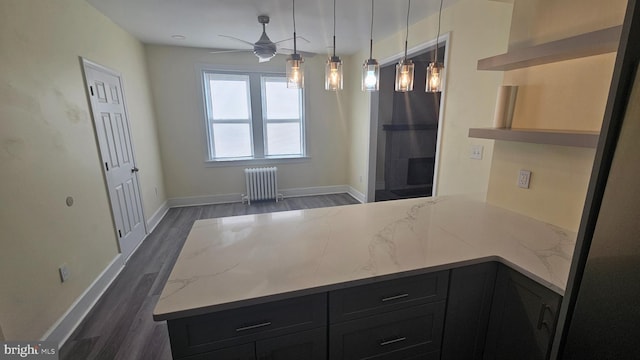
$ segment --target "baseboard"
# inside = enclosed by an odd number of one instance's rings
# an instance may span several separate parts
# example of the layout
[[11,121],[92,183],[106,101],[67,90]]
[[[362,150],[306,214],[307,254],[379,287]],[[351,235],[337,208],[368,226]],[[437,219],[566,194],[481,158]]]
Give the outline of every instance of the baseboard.
[[168,202],[169,201],[165,201],[147,221],[147,225],[148,233],[152,233],[155,228],[166,214],[169,209]]
[[183,197],[175,198],[171,198],[167,200],[168,206],[169,208],[178,207],[195,206],[202,205],[219,204],[241,202],[242,194],[236,194],[212,195],[201,196]]
[[[364,195],[347,185],[336,185],[334,186],[327,186],[300,188],[280,189],[279,192],[286,198],[293,197],[336,194],[343,193],[347,193],[363,203]],[[225,194],[223,195],[214,195],[187,197],[173,198],[167,200],[167,205],[169,208],[215,204],[219,204],[241,202],[242,194]]]
[[45,334],[41,340],[44,341],[52,341],[57,343],[60,349],[76,328],[89,312],[120,273],[124,266],[121,254],[118,254],[94,281],[75,301],[69,308],[49,330]]
[[347,186],[348,188],[347,193],[353,197],[361,203],[365,203],[366,202],[366,198],[364,194],[360,192],[351,186]]
[[319,195],[324,195],[344,193],[348,192],[347,186],[343,185],[337,185],[333,186],[310,187],[304,188],[297,188],[283,189],[279,191],[285,198],[290,197],[312,196]]

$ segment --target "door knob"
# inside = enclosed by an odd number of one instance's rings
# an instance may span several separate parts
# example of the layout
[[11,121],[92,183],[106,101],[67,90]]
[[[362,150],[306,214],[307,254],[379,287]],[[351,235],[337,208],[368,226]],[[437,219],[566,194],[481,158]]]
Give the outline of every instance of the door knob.
[[140,170],[136,167],[133,167],[131,170],[132,173],[138,172]]

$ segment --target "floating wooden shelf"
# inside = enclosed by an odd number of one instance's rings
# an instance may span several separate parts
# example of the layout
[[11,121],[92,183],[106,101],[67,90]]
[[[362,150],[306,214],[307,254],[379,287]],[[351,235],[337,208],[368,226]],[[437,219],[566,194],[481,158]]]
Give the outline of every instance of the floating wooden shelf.
[[478,60],[477,70],[491,70],[502,71],[511,70],[577,58],[596,55],[613,52],[617,51],[622,28],[622,25],[613,27],[555,41],[529,47],[512,50],[504,54]]
[[579,147],[592,148],[596,148],[599,136],[599,132],[548,130],[522,129],[506,129],[484,128],[469,128],[469,137],[519,142]]

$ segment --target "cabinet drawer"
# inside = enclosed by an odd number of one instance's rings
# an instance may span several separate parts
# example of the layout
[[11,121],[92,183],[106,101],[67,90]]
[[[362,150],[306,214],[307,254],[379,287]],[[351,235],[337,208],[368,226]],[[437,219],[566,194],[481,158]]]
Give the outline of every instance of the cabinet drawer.
[[255,360],[255,347],[254,343],[249,343],[247,344],[239,345],[234,347],[217,350],[201,354],[190,356],[183,358],[183,360]]
[[327,360],[326,356],[327,346],[326,342],[327,330],[325,327],[315,329],[258,341],[256,344],[256,356],[258,360]]
[[420,275],[396,279],[329,292],[330,322],[334,323],[363,317],[383,312],[405,308],[414,305],[444,300],[447,296],[448,280],[448,270],[436,273]]
[[326,294],[318,294],[229,310],[215,313],[168,321],[168,326],[173,356],[179,357],[196,354],[249,342],[268,337],[272,337],[319,327],[326,325]]
[[337,324],[330,326],[330,359],[402,359],[420,357],[421,355],[438,352],[441,344],[445,306],[445,301],[431,303]]

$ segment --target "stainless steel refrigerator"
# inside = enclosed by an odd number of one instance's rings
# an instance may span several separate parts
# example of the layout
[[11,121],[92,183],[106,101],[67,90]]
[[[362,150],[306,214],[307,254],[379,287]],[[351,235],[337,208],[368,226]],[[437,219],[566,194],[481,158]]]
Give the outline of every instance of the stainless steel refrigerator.
[[637,1],[629,0],[628,6],[606,111],[600,143],[597,150],[595,163],[568,286],[560,316],[559,330],[556,336],[552,358],[565,359],[640,359],[640,77],[638,69],[640,54],[640,7]]

